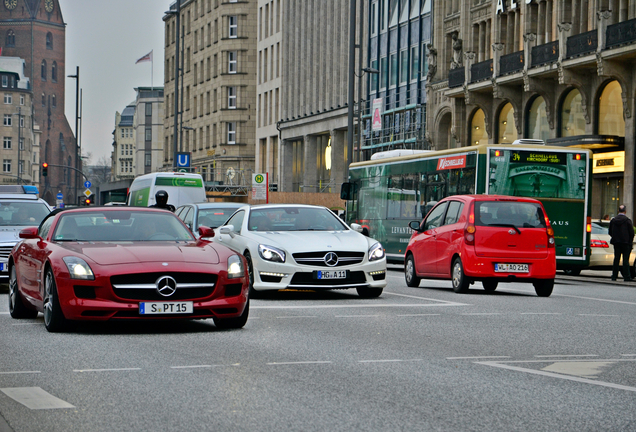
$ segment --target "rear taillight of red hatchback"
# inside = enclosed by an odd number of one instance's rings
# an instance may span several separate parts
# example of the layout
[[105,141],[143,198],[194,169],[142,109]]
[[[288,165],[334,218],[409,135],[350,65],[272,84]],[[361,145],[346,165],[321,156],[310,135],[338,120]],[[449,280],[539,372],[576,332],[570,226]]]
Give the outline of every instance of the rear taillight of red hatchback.
[[554,248],[555,246],[554,231],[550,224],[549,219],[546,214],[545,218],[546,226],[546,231],[548,238],[548,248]]
[[474,203],[470,203],[470,209],[468,219],[464,232],[464,240],[467,245],[474,245],[475,239],[475,234],[476,230],[475,223],[474,207]]

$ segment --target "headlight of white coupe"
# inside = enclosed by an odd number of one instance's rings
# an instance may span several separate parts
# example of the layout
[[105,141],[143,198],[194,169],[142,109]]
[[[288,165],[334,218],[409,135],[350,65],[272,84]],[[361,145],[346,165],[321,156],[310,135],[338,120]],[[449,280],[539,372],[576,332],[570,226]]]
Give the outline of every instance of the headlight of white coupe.
[[238,255],[233,255],[228,258],[228,279],[235,278],[239,278],[244,276],[244,269],[242,261]]
[[281,262],[281,263],[285,262],[286,255],[285,252],[279,249],[272,246],[264,245],[259,245],[258,250],[259,254],[261,258],[267,261],[277,262]]
[[71,256],[63,257],[63,260],[65,263],[72,279],[93,280],[95,279],[94,275],[90,266],[82,259],[77,257]]
[[369,261],[373,261],[382,259],[385,255],[384,250],[381,244],[378,242],[373,245],[369,250]]

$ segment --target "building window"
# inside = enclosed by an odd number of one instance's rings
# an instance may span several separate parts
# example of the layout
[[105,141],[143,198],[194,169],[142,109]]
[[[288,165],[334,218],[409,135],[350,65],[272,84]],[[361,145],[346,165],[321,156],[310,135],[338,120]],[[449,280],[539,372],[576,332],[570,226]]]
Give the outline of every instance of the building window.
[[8,93],[9,94],[5,93],[4,96],[4,104],[12,104],[12,94]]
[[11,160],[9,159],[4,159],[3,162],[3,172],[8,173],[12,172],[11,171]]
[[235,51],[231,51],[229,52],[228,53],[228,72],[231,73],[237,73],[237,52]]
[[46,81],[47,79],[47,65],[46,60],[42,60],[41,67],[41,77],[42,81]]
[[236,109],[236,99],[237,95],[236,91],[236,87],[232,86],[233,87],[228,87],[228,108],[231,109]]
[[151,165],[151,155],[150,153],[146,153],[145,156],[145,165],[146,167],[150,167]]
[[152,130],[150,127],[146,127],[145,130],[145,141],[152,141]]
[[2,75],[2,87],[4,87],[4,88],[8,87],[8,76],[4,75]]
[[236,122],[228,122],[227,125],[227,138],[228,144],[236,144]]
[[238,28],[238,17],[236,16],[230,16],[229,19],[229,38],[237,38]]
[[390,54],[390,87],[393,87],[397,85],[398,79],[398,57],[396,53],[392,54]]
[[24,95],[20,95],[20,104],[22,107],[25,103],[25,99]]
[[483,109],[478,109],[474,114],[471,122],[470,135],[470,145],[487,144],[488,142],[488,137],[486,133],[485,126],[485,115]]
[[51,32],[48,32],[46,36],[46,49],[51,50],[53,49],[53,37]]
[[43,107],[44,106],[46,105],[46,98],[45,93],[42,93],[41,103]]
[[152,104],[150,103],[146,103],[145,106],[145,115],[147,116],[151,116],[152,114]]
[[620,83],[615,80],[608,83],[603,90],[598,102],[599,109],[598,120],[598,131],[599,135],[625,136],[625,122],[623,112],[622,91]]
[[12,147],[12,138],[10,137],[4,137],[3,142],[3,149],[11,149]]
[[51,104],[54,109],[56,106],[56,95],[52,95],[52,97]]
[[503,107],[499,114],[498,131],[498,144],[512,144],[517,138],[517,132],[515,122],[514,113],[514,109],[511,103],[506,103]]
[[6,34],[6,41],[5,45],[8,47],[14,47],[15,45],[15,32],[12,30],[8,30]]
[[560,126],[561,137],[565,137],[576,136],[585,134],[585,116],[583,112],[582,101],[582,96],[578,89],[572,89],[564,99],[560,114]]
[[535,98],[529,109],[528,115],[527,136],[528,138],[539,139],[546,141],[550,138],[550,129],[549,127],[546,109],[546,103],[543,97],[540,96]]
[[418,46],[414,46],[412,47],[411,48],[411,81],[417,80],[419,77],[420,68],[419,55],[419,48]]
[[23,128],[24,126],[24,118],[23,116],[19,116],[19,127]]
[[20,150],[24,150],[25,149],[24,144],[24,138],[20,138],[19,143],[19,148]]
[[57,63],[54,61],[52,65],[51,74],[51,78],[52,82],[57,82]]
[[388,62],[387,57],[382,57],[380,60],[380,90],[382,90],[386,88],[387,81],[388,77]]
[[12,115],[10,114],[4,114],[4,126],[12,126]]

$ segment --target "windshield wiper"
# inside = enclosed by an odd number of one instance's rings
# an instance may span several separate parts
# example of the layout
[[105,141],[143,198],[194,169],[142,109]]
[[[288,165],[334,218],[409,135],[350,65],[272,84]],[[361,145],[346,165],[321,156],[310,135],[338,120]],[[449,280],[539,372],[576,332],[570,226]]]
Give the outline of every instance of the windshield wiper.
[[521,234],[521,231],[513,224],[501,224],[495,223],[497,224],[488,224],[488,226],[492,226],[507,227],[513,228],[519,234]]

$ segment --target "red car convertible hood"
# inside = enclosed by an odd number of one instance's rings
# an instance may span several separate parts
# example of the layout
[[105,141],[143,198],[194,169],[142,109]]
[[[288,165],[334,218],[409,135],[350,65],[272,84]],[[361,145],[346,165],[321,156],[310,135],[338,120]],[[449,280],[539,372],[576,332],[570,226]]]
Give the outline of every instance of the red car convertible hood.
[[73,252],[84,255],[99,265],[112,265],[151,262],[183,262],[213,264],[219,264],[219,257],[215,249],[209,245],[201,247],[193,243],[189,244],[149,243],[124,244],[119,243],[65,243],[60,246]]

